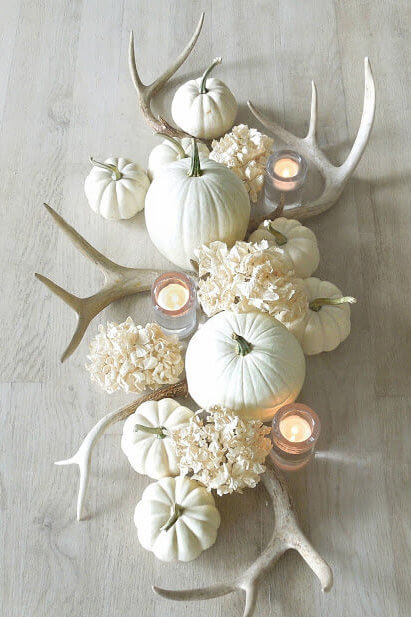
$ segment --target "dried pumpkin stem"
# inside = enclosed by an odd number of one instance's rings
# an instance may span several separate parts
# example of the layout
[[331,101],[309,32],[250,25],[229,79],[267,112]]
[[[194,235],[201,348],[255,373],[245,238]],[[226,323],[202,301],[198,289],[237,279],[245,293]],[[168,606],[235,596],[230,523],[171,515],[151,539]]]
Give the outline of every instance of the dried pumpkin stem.
[[136,424],[134,428],[135,433],[136,432],[141,431],[151,434],[156,435],[159,439],[163,439],[167,437],[167,430],[166,428],[161,426],[157,427],[151,427],[139,424]]
[[94,166],[100,167],[104,169],[112,172],[113,176],[112,175],[113,180],[120,180],[123,176],[123,175],[115,165],[111,164],[103,163],[96,160],[93,157],[89,157],[92,164]]
[[314,311],[317,312],[325,305],[331,306],[335,306],[347,303],[352,304],[357,302],[356,298],[347,296],[348,297],[332,298],[317,298],[313,300],[309,303],[309,308]]
[[182,515],[184,511],[184,507],[176,503],[172,505],[170,516],[168,520],[161,528],[162,531],[167,531],[177,522],[178,518]]
[[276,229],[273,227],[272,222],[268,220],[264,222],[264,226],[270,234],[271,233],[274,237],[275,242],[278,246],[282,246],[286,244],[288,240],[286,236]]
[[175,146],[179,153],[179,159],[188,158],[188,156],[181,144],[177,139],[170,136],[164,133],[158,132],[156,132],[155,135],[162,137],[167,140]]
[[206,87],[206,81],[209,74],[218,63],[219,65],[222,61],[222,57],[216,57],[213,61],[212,63],[206,70],[203,74],[201,79],[200,90],[199,89],[200,94],[204,94],[208,92],[207,88]]
[[200,164],[200,160],[198,150],[196,138],[192,138],[192,148],[191,163],[191,167],[187,175],[190,177],[197,177],[201,176],[203,172],[202,172]]
[[246,355],[251,352],[252,348],[252,345],[245,338],[238,334],[233,332],[232,334],[232,338],[236,341],[237,345],[237,355],[245,356]]

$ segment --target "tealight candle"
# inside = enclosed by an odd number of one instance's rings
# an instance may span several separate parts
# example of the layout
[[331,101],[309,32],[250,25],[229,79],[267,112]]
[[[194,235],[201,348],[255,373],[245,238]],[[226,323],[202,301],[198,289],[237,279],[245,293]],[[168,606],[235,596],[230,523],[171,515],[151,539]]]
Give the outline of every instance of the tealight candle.
[[267,178],[265,184],[265,199],[272,210],[272,204],[276,204],[280,211],[286,204],[295,204],[299,199],[299,192],[305,180],[307,169],[307,165],[303,157],[299,154],[291,150],[281,150],[271,155],[268,159],[266,169]]
[[317,415],[312,409],[305,405],[297,403],[293,403],[283,407],[278,410],[273,419],[271,436],[273,444],[273,448],[271,455],[273,461],[279,468],[290,471],[299,469],[307,464],[313,454],[316,442],[319,436],[320,430],[320,421]]
[[186,337],[193,331],[196,326],[196,298],[194,284],[191,278],[184,274],[179,272],[170,272],[162,275],[155,280],[152,287],[152,299],[155,315],[155,319],[165,332],[169,334],[175,334],[182,338]]

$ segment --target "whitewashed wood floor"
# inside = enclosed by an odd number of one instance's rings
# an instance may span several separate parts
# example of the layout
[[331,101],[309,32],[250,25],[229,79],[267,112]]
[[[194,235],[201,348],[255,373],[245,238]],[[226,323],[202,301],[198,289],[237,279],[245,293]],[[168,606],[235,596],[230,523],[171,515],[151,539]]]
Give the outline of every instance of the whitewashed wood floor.
[[150,318],[148,298],[134,298],[112,305],[94,322],[81,347],[64,366],[58,360],[74,329],[74,315],[33,278],[34,271],[40,271],[71,291],[87,294],[99,287],[99,275],[60,234],[40,204],[46,200],[104,253],[125,265],[167,266],[149,242],[142,214],[131,222],[110,224],[91,213],[82,190],[90,153],[99,158],[119,153],[143,164],[156,141],[140,117],[127,68],[128,32],[134,28],[142,79],[152,80],[187,41],[203,9],[207,15],[196,50],[169,87],[159,109],[167,110],[173,89],[189,77],[198,75],[216,54],[225,58],[219,72],[241,101],[239,120],[256,125],[244,105],[248,97],[299,135],[307,128],[311,78],[318,83],[320,111],[319,138],[337,162],[346,154],[357,131],[362,109],[364,56],[370,56],[377,86],[377,115],[370,143],[357,172],[334,209],[310,222],[320,242],[322,259],[319,273],[359,299],[352,312],[352,335],[336,352],[308,359],[308,376],[300,400],[318,409],[323,425],[319,457],[307,469],[288,478],[304,529],[335,570],[335,588],[324,597],[312,573],[296,554],[287,554],[264,580],[258,602],[258,616],[407,617],[410,613],[410,376],[410,221],[410,2],[373,0],[201,1],[101,0],[0,0],[0,102],[1,346],[1,597],[1,617],[110,617],[241,616],[244,599],[238,594],[203,603],[169,603],[151,593],[151,585],[186,587],[230,579],[258,555],[271,534],[272,516],[263,488],[219,500],[223,521],[217,544],[190,565],[163,565],[139,546],[132,519],[133,509],[148,480],[133,473],[120,450],[120,425],[112,428],[95,450],[88,502],[89,520],[76,524],[77,469],[54,467],[53,461],[72,454],[93,422],[128,399],[124,396],[109,397],[90,384],[84,369],[88,341],[99,323],[132,315],[141,324]]

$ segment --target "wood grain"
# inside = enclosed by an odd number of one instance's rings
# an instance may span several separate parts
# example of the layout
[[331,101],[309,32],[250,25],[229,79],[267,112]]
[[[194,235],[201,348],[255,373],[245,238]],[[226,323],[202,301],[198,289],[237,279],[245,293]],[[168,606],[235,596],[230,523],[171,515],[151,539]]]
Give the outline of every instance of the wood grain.
[[175,87],[189,77],[199,75],[214,56],[224,56],[218,75],[231,86],[241,104],[238,120],[256,125],[244,104],[248,98],[291,130],[302,135],[308,124],[311,78],[317,82],[319,97],[319,138],[334,161],[344,160],[360,122],[363,86],[363,56],[371,57],[377,88],[377,112],[373,135],[360,165],[336,207],[310,223],[319,240],[322,259],[318,273],[360,300],[352,311],[352,335],[337,351],[307,359],[307,381],[299,399],[319,411],[323,428],[319,455],[307,469],[288,477],[304,531],[334,568],[335,588],[323,596],[310,570],[293,554],[286,555],[267,576],[258,599],[257,615],[357,617],[409,616],[410,526],[410,302],[410,128],[411,124],[409,51],[411,7],[408,1],[263,0],[251,3],[244,0],[168,2],[164,0],[18,0],[0,5],[0,173],[2,291],[0,350],[1,381],[0,516],[0,616],[46,617],[50,615],[148,617],[241,616],[243,601],[239,594],[204,603],[169,603],[150,592],[153,582],[164,587],[189,587],[230,579],[253,560],[267,544],[272,529],[271,510],[263,488],[218,500],[223,522],[216,545],[191,564],[165,565],[139,547],[132,519],[133,509],[149,480],[132,472],[120,449],[121,425],[113,426],[94,452],[87,510],[94,516],[79,524],[74,521],[78,471],[54,467],[53,462],[73,453],[92,424],[103,414],[130,400],[124,395],[109,397],[89,383],[84,367],[88,342],[98,324],[131,316],[143,325],[151,318],[149,297],[129,298],[106,308],[72,358],[62,367],[57,360],[72,334],[75,319],[67,307],[35,281],[33,271],[42,272],[73,293],[88,294],[100,287],[99,273],[66,241],[40,207],[46,200],[109,258],[128,266],[168,267],[148,239],[142,214],[131,222],[109,223],[96,216],[86,203],[82,184],[89,168],[88,156],[125,155],[144,165],[155,140],[141,118],[126,64],[129,29],[134,29],[138,65],[144,82],[153,80],[186,43],[203,9],[207,16],[197,47],[158,101],[158,110],[170,119],[169,104]]

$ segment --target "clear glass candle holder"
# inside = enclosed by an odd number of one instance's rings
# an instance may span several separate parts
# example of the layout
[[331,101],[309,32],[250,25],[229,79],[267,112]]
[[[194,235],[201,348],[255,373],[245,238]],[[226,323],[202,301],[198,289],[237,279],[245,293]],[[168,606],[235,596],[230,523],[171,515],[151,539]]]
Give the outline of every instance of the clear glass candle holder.
[[265,206],[272,210],[277,207],[282,209],[288,205],[301,203],[302,189],[306,178],[307,170],[307,164],[304,158],[299,154],[291,150],[282,150],[272,154],[268,159],[266,166],[266,172],[264,192],[265,200]]
[[308,463],[314,452],[316,443],[320,433],[320,421],[318,415],[309,407],[303,404],[297,403],[291,403],[279,409],[273,418],[271,436],[273,447],[270,455],[275,465],[283,470],[292,471],[300,469]]
[[196,310],[197,306],[195,285],[193,280],[185,274],[180,272],[168,272],[158,277],[153,283],[151,293],[155,321],[159,324],[166,334],[172,334],[176,335],[180,338],[184,338],[190,335],[196,327],[197,323],[197,315]]

